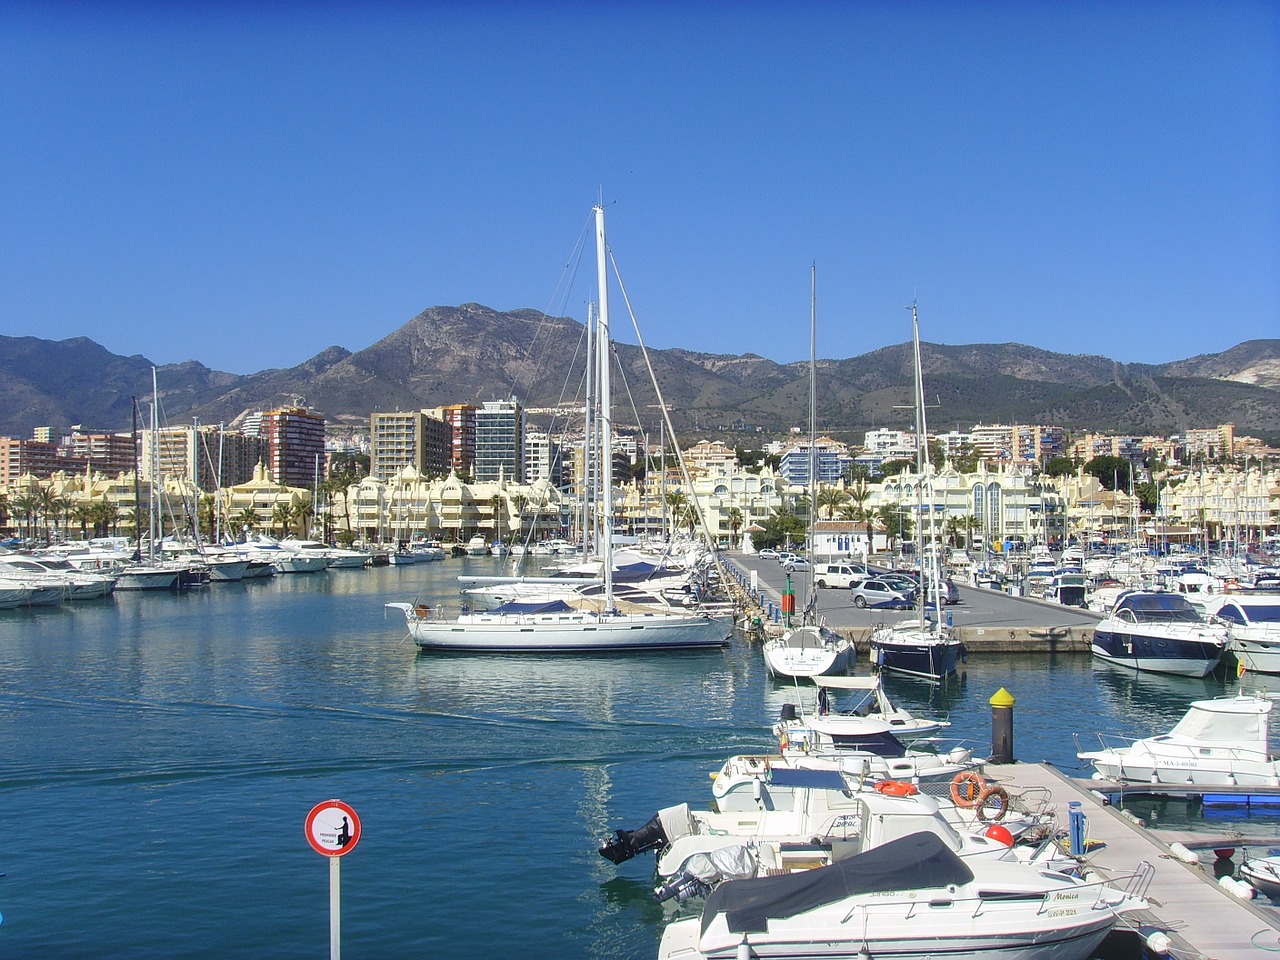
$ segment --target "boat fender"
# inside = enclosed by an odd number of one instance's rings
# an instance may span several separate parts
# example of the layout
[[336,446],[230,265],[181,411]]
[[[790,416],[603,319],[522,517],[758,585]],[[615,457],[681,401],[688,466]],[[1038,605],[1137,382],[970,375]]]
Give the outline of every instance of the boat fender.
[[1156,930],[1149,934],[1145,939],[1145,944],[1147,948],[1157,955],[1164,956],[1168,954],[1172,944],[1171,938],[1163,931]]
[[[1008,792],[1001,786],[995,785],[987,788],[980,795],[976,805],[979,819],[984,822],[992,821],[997,822],[1003,820],[1009,810],[1010,798]],[[989,808],[989,804],[994,804],[994,810]]]
[[904,797],[914,795],[918,793],[918,788],[912,784],[906,782],[893,780],[886,780],[880,782],[875,785],[877,792],[887,795]]
[[982,776],[975,771],[963,771],[955,775],[951,782],[950,792],[952,800],[960,807],[971,808],[977,804],[978,799],[986,788],[986,782]]
[[1255,899],[1258,891],[1251,884],[1246,881],[1237,879],[1235,887],[1237,894],[1241,899],[1250,900]]
[[1176,842],[1169,845],[1170,853],[1183,862],[1194,865],[1200,863],[1198,854],[1179,842]]
[[1004,826],[997,824],[993,824],[985,830],[984,834],[987,838],[1000,843],[1007,847],[1014,847],[1015,840],[1011,832]]

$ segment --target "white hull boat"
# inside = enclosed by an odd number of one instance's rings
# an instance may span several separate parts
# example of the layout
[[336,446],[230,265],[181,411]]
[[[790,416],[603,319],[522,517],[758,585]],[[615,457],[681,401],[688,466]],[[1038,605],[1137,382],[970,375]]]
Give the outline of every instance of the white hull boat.
[[[891,702],[878,675],[869,677],[853,676],[813,677],[816,693],[816,709],[808,709],[805,703],[783,705],[783,715],[774,727],[774,735],[807,750],[828,751],[849,747],[854,748],[867,738],[889,733],[904,741],[935,734],[950,726],[950,720],[918,717]],[[841,709],[831,709],[830,691],[841,691],[861,695],[852,704]]]
[[624,613],[577,610],[563,603],[539,604],[532,610],[510,609],[521,605],[512,604],[492,610],[461,614],[455,618],[437,617],[432,609],[405,603],[388,603],[387,607],[404,611],[410,636],[418,647],[425,650],[453,650],[507,652],[619,652],[648,650],[712,648],[728,644],[731,627],[724,622],[707,616],[652,613]]
[[763,648],[767,668],[772,677],[784,679],[809,678],[846,672],[853,666],[856,652],[852,639],[820,625],[810,625],[795,628],[767,641]]
[[1148,907],[1139,890],[1150,878],[1150,868],[1136,872],[1128,890],[1032,864],[1005,860],[961,859],[934,834],[922,833],[904,837],[831,865],[803,872],[722,882],[708,897],[699,917],[675,920],[665,928],[658,951],[659,960],[734,960],[741,957],[810,958],[892,957],[896,960],[935,960],[940,957],[982,958],[986,960],[1087,960],[1124,913]]
[[1235,656],[1242,669],[1262,673],[1280,673],[1280,593],[1244,591],[1207,598],[1202,607],[1208,616],[1216,622],[1225,624],[1228,635],[1228,648]]
[[1250,695],[1194,701],[1185,715],[1167,734],[1132,741],[1114,742],[1100,734],[1100,750],[1078,752],[1079,759],[1094,766],[1096,779],[1135,783],[1211,786],[1280,786],[1280,762],[1269,751],[1269,715],[1273,705],[1272,700]]

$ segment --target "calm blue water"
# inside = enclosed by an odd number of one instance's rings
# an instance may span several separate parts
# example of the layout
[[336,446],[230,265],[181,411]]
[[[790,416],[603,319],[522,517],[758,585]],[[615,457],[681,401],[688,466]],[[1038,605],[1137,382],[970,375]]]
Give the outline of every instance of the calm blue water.
[[[742,640],[722,652],[607,658],[519,658],[421,654],[406,640],[400,613],[383,614],[385,601],[455,599],[457,573],[498,573],[496,561],[455,559],[436,564],[287,576],[260,583],[216,584],[186,594],[136,594],[44,611],[0,611],[0,813],[9,839],[0,852],[0,956],[7,958],[317,957],[328,954],[328,863],[305,842],[302,822],[313,804],[335,797],[354,805],[364,826],[359,846],[343,859],[343,949],[346,956],[468,958],[518,951],[525,960],[558,957],[653,958],[663,911],[650,897],[651,857],[614,868],[595,853],[595,839],[616,827],[636,827],[662,805],[710,802],[708,772],[730,753],[762,750],[786,690],[766,678],[759,650]],[[912,709],[950,712],[955,731],[990,749],[989,697],[1002,686],[1017,696],[1015,750],[1021,761],[1049,760],[1075,773],[1073,732],[1117,731],[1140,735],[1166,729],[1195,697],[1233,691],[1236,683],[1139,679],[1094,668],[1088,656],[973,657],[962,680],[941,688],[893,678],[892,697]]]

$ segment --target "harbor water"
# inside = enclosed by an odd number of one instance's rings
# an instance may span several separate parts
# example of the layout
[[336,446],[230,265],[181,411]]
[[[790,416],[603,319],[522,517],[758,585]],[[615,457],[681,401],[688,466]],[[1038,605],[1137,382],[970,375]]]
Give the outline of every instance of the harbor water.
[[[304,818],[315,804],[337,797],[360,815],[362,837],[341,863],[342,947],[346,957],[394,957],[653,958],[665,909],[652,898],[651,856],[615,868],[596,854],[597,839],[617,827],[637,827],[663,805],[710,803],[709,774],[728,754],[770,749],[769,726],[793,691],[767,677],[758,646],[740,637],[723,651],[605,657],[422,655],[405,637],[404,617],[385,601],[457,602],[456,575],[505,572],[498,560],[452,559],[437,563],[279,576],[267,581],[213,584],[180,594],[118,593],[113,599],[0,613],[0,807],[8,841],[0,849],[0,958],[318,957],[329,951],[329,869],[304,836]],[[954,735],[990,751],[992,694],[1004,687],[1016,697],[1014,753],[1019,761],[1048,761],[1079,777],[1074,736],[1106,731],[1142,737],[1168,728],[1195,698],[1236,692],[1235,677],[1203,681],[1141,677],[1094,666],[1087,655],[975,655],[959,678],[942,685],[888,678],[891,698],[916,712],[949,714]],[[1255,819],[1250,831],[1280,831]]]

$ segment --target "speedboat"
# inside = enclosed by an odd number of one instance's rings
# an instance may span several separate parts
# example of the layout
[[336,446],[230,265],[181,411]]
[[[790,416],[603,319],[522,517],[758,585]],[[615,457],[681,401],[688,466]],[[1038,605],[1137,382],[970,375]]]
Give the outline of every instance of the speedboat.
[[1272,849],[1266,857],[1250,858],[1246,855],[1238,870],[1239,878],[1247,882],[1260,892],[1272,900],[1280,901],[1280,850]]
[[[657,875],[668,893],[681,899],[707,892],[720,878],[762,875],[770,871],[808,869],[838,861],[914,833],[932,832],[961,857],[1059,860],[1060,849],[1049,843],[1015,848],[1015,835],[1005,826],[983,821],[974,816],[958,816],[955,804],[924,795],[913,785],[892,781],[858,786],[835,771],[815,772],[791,809],[780,810],[763,807],[754,811],[695,811],[687,803],[663,809],[636,831],[616,830],[614,836],[600,841],[599,854],[617,865],[651,849],[657,852]],[[726,853],[732,870],[723,870]]]
[[[867,735],[879,735],[887,730],[900,739],[907,740],[935,733],[951,725],[949,720],[918,717],[891,702],[878,675],[868,676],[813,676],[816,692],[816,709],[806,714],[803,704],[784,704],[779,722],[774,727],[775,735],[806,750],[838,750],[845,747],[856,749]],[[844,691],[862,695],[848,707],[832,710],[829,691]]]
[[1280,762],[1268,752],[1269,716],[1274,703],[1269,699],[1250,695],[1194,701],[1182,719],[1166,734],[1138,740],[1112,742],[1104,735],[1099,735],[1101,750],[1078,752],[1078,759],[1094,765],[1096,778],[1121,782],[1163,784],[1280,786]]
[[856,652],[853,640],[820,624],[795,627],[765,642],[763,652],[768,671],[774,677],[787,679],[843,673],[851,667]]
[[713,777],[712,794],[719,811],[756,810],[762,802],[784,809],[794,803],[794,788],[808,779],[802,774],[792,775],[789,771],[828,770],[866,780],[888,779],[923,787],[937,783],[942,793],[959,774],[981,771],[986,761],[975,757],[971,749],[959,745],[945,753],[907,748],[882,726],[881,733],[864,735],[858,744],[820,755],[805,752],[801,745],[788,743],[781,754],[740,754],[729,757]]
[[1243,669],[1263,673],[1280,673],[1280,593],[1272,591],[1244,592],[1216,595],[1206,599],[1202,607],[1210,618],[1226,625],[1228,636],[1228,647]]
[[676,920],[665,927],[658,952],[658,960],[732,960],[736,958],[891,957],[902,960],[958,956],[996,960],[1086,960],[1125,913],[1148,907],[1141,893],[1152,871],[1138,868],[1126,889],[1030,863],[1000,859],[961,858],[933,832],[908,835],[830,865],[794,873],[722,882],[707,898],[699,916]]
[[1206,622],[1186,597],[1177,593],[1132,591],[1120,595],[1109,615],[1097,624],[1092,643],[1092,655],[1105,661],[1142,670],[1202,678],[1212,672],[1220,663],[1227,646],[1227,631],[1223,626]]

